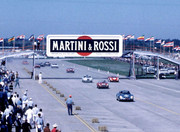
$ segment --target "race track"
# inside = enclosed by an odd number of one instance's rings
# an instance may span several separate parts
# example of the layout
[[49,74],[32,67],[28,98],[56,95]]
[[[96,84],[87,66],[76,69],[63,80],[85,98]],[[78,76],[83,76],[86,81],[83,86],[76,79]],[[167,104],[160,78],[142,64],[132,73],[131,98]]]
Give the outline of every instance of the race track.
[[[98,126],[106,126],[109,132],[179,132],[180,128],[180,80],[160,80],[148,79],[138,80],[120,79],[120,83],[109,83],[110,89],[96,89],[96,83],[101,80],[107,79],[108,76],[113,74],[74,64],[61,60],[55,59],[43,60],[45,59],[36,60],[36,62],[43,62],[47,61],[58,64],[59,68],[43,67],[35,70],[37,75],[41,72],[44,79],[46,81],[62,93],[67,97],[71,94],[75,103],[74,108],[80,105],[81,110],[74,110],[75,116],[68,116],[67,111],[64,105],[65,101],[57,95],[45,84],[39,84],[37,80],[25,79],[30,77],[28,73],[23,69],[25,68],[32,72],[32,60],[28,59],[29,65],[22,65],[22,61],[27,59],[9,59],[7,65],[8,70],[18,71],[21,78],[25,78],[20,80],[22,87],[21,89],[15,89],[15,91],[22,92],[28,89],[29,94],[33,99],[43,110],[46,117],[45,122],[50,122],[51,126],[55,121],[64,132],[79,132],[98,131]],[[122,102],[116,101],[115,94],[121,90],[129,90],[135,97],[135,102]],[[94,78],[93,83],[82,83],[81,78],[86,74],[90,75]],[[75,73],[66,73],[66,69],[71,67],[75,68]],[[98,118],[99,123],[92,123],[92,119]]]

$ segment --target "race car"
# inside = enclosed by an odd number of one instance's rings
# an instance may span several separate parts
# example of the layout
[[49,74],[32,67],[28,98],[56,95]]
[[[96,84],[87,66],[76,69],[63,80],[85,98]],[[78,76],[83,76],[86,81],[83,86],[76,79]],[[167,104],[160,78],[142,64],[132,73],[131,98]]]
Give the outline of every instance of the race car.
[[36,68],[40,68],[40,66],[41,65],[37,64],[33,67]]
[[23,61],[22,64],[24,65],[28,65],[30,63],[27,61]]
[[129,93],[131,92],[127,90],[122,90],[124,91],[119,91],[116,95],[116,100],[119,101],[134,101],[134,97],[133,94]]
[[51,64],[51,68],[59,68],[58,64]]
[[97,83],[97,88],[109,88],[109,85],[106,81],[107,80],[102,81]]
[[88,75],[84,75],[82,78],[82,82],[88,82],[92,83],[93,82],[93,78],[92,77]]
[[108,79],[109,82],[119,82],[119,77],[115,76],[109,76]]
[[51,65],[50,62],[44,62],[45,67],[46,66],[50,66]]
[[75,72],[74,68],[67,68],[66,71],[68,73],[74,73]]

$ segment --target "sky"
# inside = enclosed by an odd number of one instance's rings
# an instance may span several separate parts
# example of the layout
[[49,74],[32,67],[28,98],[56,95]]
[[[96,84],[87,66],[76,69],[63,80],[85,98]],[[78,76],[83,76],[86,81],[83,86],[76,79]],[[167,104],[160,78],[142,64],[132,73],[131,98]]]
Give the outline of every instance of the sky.
[[144,34],[146,38],[153,36],[158,39],[180,39],[180,0],[1,0],[0,5],[0,38],[9,38],[13,36],[18,36],[24,34],[28,39],[33,33],[36,37],[41,34],[47,35],[52,34],[93,34],[101,35],[99,34],[120,35],[135,35],[135,39],[136,38]]

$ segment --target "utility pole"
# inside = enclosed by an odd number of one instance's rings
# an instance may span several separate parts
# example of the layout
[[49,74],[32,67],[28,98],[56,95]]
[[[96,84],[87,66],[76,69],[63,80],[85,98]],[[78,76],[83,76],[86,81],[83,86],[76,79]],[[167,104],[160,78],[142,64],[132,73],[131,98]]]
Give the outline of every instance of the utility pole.
[[157,56],[157,80],[159,80],[159,56]]

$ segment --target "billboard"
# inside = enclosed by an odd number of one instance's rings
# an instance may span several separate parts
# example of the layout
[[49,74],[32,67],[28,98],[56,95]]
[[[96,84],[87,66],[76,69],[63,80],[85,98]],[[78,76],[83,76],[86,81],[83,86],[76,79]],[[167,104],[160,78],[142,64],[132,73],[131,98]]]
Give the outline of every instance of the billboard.
[[46,50],[47,56],[52,57],[80,57],[84,56],[89,57],[118,57],[122,56],[123,48],[123,37],[120,35],[48,35],[46,39]]

